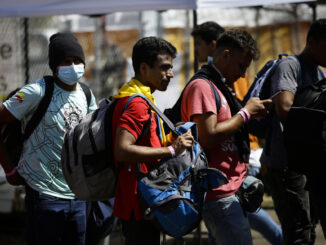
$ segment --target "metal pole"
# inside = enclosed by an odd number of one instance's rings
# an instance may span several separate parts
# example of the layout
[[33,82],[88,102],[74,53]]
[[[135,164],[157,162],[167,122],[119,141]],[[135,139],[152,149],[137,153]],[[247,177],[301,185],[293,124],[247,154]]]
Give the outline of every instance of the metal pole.
[[[255,7],[255,26],[254,30],[255,36],[255,41],[256,39],[258,43],[259,36],[260,34],[260,26],[259,22],[260,16],[260,11],[261,7],[259,6],[257,7]],[[256,61],[254,61],[254,73],[256,74],[258,71],[258,62]]]
[[191,36],[190,25],[190,11],[188,10],[186,10],[186,18],[185,35],[185,52],[184,56],[185,64],[185,80],[186,82],[189,80],[190,76],[191,65],[190,62],[190,40]]
[[[193,11],[193,28],[196,28],[197,26],[197,11],[195,8]],[[195,54],[195,47],[194,50],[194,72],[197,72],[198,70],[198,60]]]
[[294,53],[299,53],[301,48],[300,41],[300,37],[301,29],[299,20],[298,11],[298,6],[299,5],[295,4],[293,6],[293,16],[295,20],[295,40],[294,45],[295,43],[294,49]]
[[[200,222],[198,228],[197,226],[196,232],[197,244],[202,245],[201,232],[201,224]],[[197,11],[195,8],[193,11],[193,28],[194,30],[197,26]],[[198,60],[195,53],[195,46],[194,49],[194,72],[196,73],[198,70]]]
[[144,28],[143,16],[143,12],[139,12],[139,17],[138,15],[139,19],[139,38],[143,38],[144,36],[145,31]]
[[24,55],[25,73],[25,84],[28,84],[29,80],[29,55],[28,42],[29,38],[28,25],[28,18],[24,18],[23,22],[24,30],[24,41],[23,45],[24,49]]
[[317,18],[316,3],[311,3],[310,5],[309,3],[309,7],[312,9],[312,14],[313,12],[312,17],[312,21],[314,22]]
[[163,37],[164,33],[163,31],[162,20],[162,12],[164,11],[157,11],[157,36],[159,37]]
[[102,25],[101,17],[97,17],[94,19],[95,23],[95,46],[94,44],[95,51],[94,49],[95,55],[94,74],[94,88],[93,90],[96,97],[99,98],[102,96],[101,91],[101,65],[101,61],[102,55],[101,57],[102,50],[101,52],[102,36],[101,24]]

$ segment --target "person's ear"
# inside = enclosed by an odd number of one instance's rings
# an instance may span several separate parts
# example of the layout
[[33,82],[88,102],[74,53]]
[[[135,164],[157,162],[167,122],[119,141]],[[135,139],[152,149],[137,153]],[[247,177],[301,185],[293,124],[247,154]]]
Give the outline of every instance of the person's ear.
[[216,40],[212,40],[209,44],[210,47],[216,49]]
[[218,65],[217,65],[220,70],[222,70],[226,67],[229,66],[230,56],[231,56],[230,51],[229,49],[224,49],[222,50],[216,50],[215,55],[216,56],[214,56]]
[[231,56],[231,53],[229,49],[226,49],[222,51],[220,56],[221,56],[222,59],[225,63],[228,62]]
[[209,45],[210,52],[210,56],[214,56],[214,55],[216,48],[216,40],[212,40],[209,44],[208,47]]
[[319,41],[313,38],[314,37],[310,37],[307,39],[307,43],[306,45],[311,51],[315,50],[315,47],[317,47],[318,42]]
[[149,67],[149,66],[146,62],[142,62],[140,63],[139,72],[141,76],[143,76],[147,74]]
[[56,75],[58,75],[59,67],[60,66],[56,66],[54,70],[54,75],[58,76]]

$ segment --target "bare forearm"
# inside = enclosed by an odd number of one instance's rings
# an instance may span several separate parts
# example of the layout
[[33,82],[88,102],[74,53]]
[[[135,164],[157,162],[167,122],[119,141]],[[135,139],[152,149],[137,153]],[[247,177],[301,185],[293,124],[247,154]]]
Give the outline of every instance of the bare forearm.
[[200,142],[204,148],[208,149],[215,148],[219,144],[223,142],[227,139],[234,135],[246,121],[252,118],[260,118],[266,115],[267,111],[267,107],[272,103],[272,100],[261,100],[258,98],[251,98],[246,104],[244,109],[239,111],[243,114],[236,114],[229,119],[221,122],[218,121],[217,115],[213,113],[197,114],[192,116],[191,120],[197,123],[199,134],[199,138]]
[[120,147],[120,148],[116,150],[115,155],[117,161],[120,162],[136,163],[139,162],[152,162],[158,160],[156,159],[161,159],[171,157],[171,153],[169,149],[166,147],[150,147],[135,145],[127,145],[129,146]]
[[215,144],[223,142],[227,139],[233,136],[240,128],[244,123],[243,119],[242,118],[239,114],[237,114],[233,116],[233,117],[226,121],[216,124],[215,131],[215,136],[213,137],[208,137],[212,140],[211,144]]
[[136,140],[134,136],[129,132],[125,129],[121,127],[117,129],[117,134],[115,144],[114,152],[116,161],[121,162],[137,163],[138,162],[152,162],[162,158],[166,158],[171,156],[170,150],[166,147],[150,147],[146,146],[136,145]]
[[3,144],[2,138],[0,136],[0,161],[1,165],[6,173],[11,171],[14,167],[14,166],[9,159],[8,156],[7,151],[6,153],[5,148]]
[[288,113],[292,106],[294,98],[294,94],[288,91],[282,91],[279,95],[274,98],[275,108],[275,110],[278,116],[281,121],[285,121],[287,119]]
[[227,139],[234,135],[237,131],[243,124],[244,122],[242,118],[239,114],[234,115],[233,117],[225,121],[217,123],[217,118],[215,114],[202,114],[200,115],[196,115],[192,117],[192,120],[197,123],[199,135],[199,142],[205,149],[209,149],[214,148],[219,144],[223,142]]
[[206,149],[214,148],[219,144],[223,142],[227,139],[233,136],[239,129],[243,124],[243,120],[240,115],[237,114],[228,120],[215,124],[215,127],[212,128],[212,130],[204,133],[199,133],[199,135],[201,135],[205,134],[207,136],[201,137],[200,138],[200,142],[202,146]]

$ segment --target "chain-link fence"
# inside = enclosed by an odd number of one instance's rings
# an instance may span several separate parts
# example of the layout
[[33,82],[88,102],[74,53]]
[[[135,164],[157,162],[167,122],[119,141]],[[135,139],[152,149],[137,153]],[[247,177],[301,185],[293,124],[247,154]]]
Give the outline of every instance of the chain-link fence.
[[22,61],[23,63],[22,54],[22,46],[20,42],[22,36],[22,30],[20,22],[18,19],[2,19],[0,23],[0,99],[5,98],[6,94],[18,86],[20,86],[23,84],[22,79],[23,79],[22,68]]
[[[100,16],[58,16],[26,19],[22,18],[0,18],[0,100],[5,98],[8,92],[27,83],[32,82],[45,75],[51,74],[48,64],[48,41],[50,36],[59,31],[72,31],[83,47],[86,59],[86,68],[84,82],[89,84],[97,98],[109,97],[117,92],[118,87],[133,75],[130,59],[133,45],[143,33],[145,26],[154,26],[150,20],[141,20],[140,13],[124,14],[111,14]],[[263,25],[255,27],[244,27],[257,39],[261,53],[261,58],[252,65],[248,71],[251,82],[257,72],[267,60],[274,58],[280,52],[286,52],[290,53],[299,52],[304,46],[306,33],[310,23],[306,21],[296,22],[292,21],[284,23]],[[191,30],[181,26],[177,27],[170,26],[161,28],[159,33],[167,40],[176,46],[180,56],[175,61],[175,71],[176,76],[173,80],[180,85],[172,88],[178,92],[174,94],[168,91],[172,97],[177,96],[193,72],[193,39],[189,34]],[[162,100],[167,100],[171,103],[176,99],[164,96]],[[171,18],[170,13],[166,12],[160,15]],[[178,17],[182,16],[185,12],[179,12]],[[184,22],[190,21],[185,18]],[[161,101],[158,98],[159,106]],[[114,24],[119,20],[119,24]]]
[[[45,75],[51,75],[52,71],[48,68],[48,49],[49,37],[56,32],[71,31],[70,21],[60,15],[55,17],[37,18],[6,18],[0,20],[0,99],[4,99],[8,93],[14,89],[23,85],[34,81]],[[118,45],[114,44],[109,44],[105,30],[99,30],[100,35],[96,35],[96,22],[91,18],[87,21],[92,24],[90,31],[74,33],[79,40],[84,49],[86,58],[86,70],[84,78],[84,82],[89,83],[98,97],[106,97],[114,93],[124,80],[124,74],[126,62],[122,52]],[[102,36],[98,42],[99,36]]]

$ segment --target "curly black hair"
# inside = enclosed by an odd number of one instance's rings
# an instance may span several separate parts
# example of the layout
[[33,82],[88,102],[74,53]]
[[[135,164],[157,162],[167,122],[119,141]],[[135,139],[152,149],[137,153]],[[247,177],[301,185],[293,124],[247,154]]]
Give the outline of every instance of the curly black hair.
[[206,44],[208,44],[212,41],[214,40],[216,41],[221,34],[225,31],[225,29],[215,22],[211,21],[209,21],[201,24],[194,28],[194,29],[191,34],[193,37],[197,37],[198,36],[206,42]]
[[161,38],[151,36],[153,37],[145,37],[137,41],[133,48],[132,55],[132,62],[135,73],[138,74],[139,72],[140,64],[143,62],[147,63],[150,67],[153,67],[158,55],[165,54],[169,55],[173,58],[177,57],[176,56],[177,50],[172,44],[165,40]]
[[326,37],[326,20],[324,17],[323,19],[319,19],[313,22],[311,25],[307,35],[307,41],[308,39],[308,38],[312,38],[316,40],[318,40],[322,39]]
[[218,38],[216,46],[216,52],[220,52],[221,50],[226,48],[232,50],[236,50],[248,52],[248,54],[253,58],[251,59],[257,60],[259,57],[259,51],[257,45],[257,43],[247,31],[238,29],[232,29],[225,32]]

